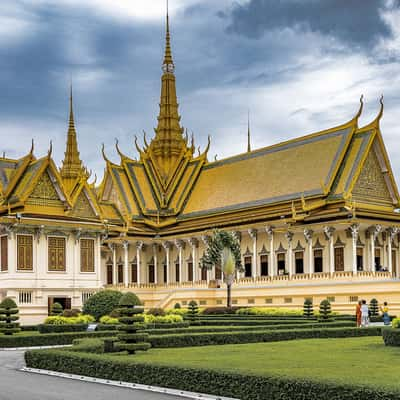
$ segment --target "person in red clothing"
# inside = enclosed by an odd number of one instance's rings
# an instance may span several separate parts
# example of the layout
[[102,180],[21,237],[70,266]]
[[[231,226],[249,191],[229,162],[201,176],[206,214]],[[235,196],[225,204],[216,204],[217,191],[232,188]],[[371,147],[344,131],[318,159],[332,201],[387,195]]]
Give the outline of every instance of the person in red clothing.
[[356,308],[356,319],[357,327],[361,327],[361,306],[362,302],[360,301],[358,301]]

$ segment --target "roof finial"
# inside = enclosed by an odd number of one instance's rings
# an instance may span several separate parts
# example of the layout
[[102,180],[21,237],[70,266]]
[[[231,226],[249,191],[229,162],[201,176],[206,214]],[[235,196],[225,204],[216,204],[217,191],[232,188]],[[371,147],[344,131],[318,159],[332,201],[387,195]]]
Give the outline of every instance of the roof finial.
[[69,122],[69,130],[74,131],[75,131],[74,119],[73,108],[73,96],[72,81],[70,84],[70,92],[69,105],[70,109]]
[[170,40],[169,18],[168,4],[168,0],[166,0],[166,42],[164,59],[163,64],[163,68],[164,72],[173,72],[174,68]]
[[248,110],[248,124],[247,141],[248,141],[247,146],[247,152],[251,152],[251,148],[250,131],[250,111]]

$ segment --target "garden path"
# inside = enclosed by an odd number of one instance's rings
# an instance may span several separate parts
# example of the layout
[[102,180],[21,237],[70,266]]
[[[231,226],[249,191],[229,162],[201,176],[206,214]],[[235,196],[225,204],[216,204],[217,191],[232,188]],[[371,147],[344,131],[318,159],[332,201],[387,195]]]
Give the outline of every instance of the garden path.
[[144,391],[120,388],[93,383],[84,382],[49,376],[35,374],[19,371],[20,368],[24,367],[23,351],[18,350],[16,351],[0,351],[0,400],[75,400],[84,398],[86,400],[107,400],[111,399],[122,400],[181,400],[184,398],[175,396]]

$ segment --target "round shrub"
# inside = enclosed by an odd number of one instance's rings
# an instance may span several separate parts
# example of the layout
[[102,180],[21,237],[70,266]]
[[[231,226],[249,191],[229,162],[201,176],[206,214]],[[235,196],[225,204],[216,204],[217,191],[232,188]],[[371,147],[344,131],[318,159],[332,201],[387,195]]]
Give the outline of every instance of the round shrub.
[[76,317],[80,315],[81,313],[82,312],[78,309],[71,309],[69,310],[67,309],[63,311],[62,316],[65,317]]
[[181,307],[180,303],[176,303],[174,306],[175,309],[180,309]]
[[6,335],[11,335],[20,331],[18,320],[20,315],[18,315],[19,311],[17,306],[15,302],[10,298],[5,298],[0,304],[0,332],[2,332]]
[[377,299],[373,298],[373,300],[372,298],[369,305],[369,309],[371,317],[374,317],[379,316],[379,304]]
[[50,315],[52,316],[56,316],[64,314],[63,313],[63,308],[61,304],[57,302],[54,302],[51,307],[51,311]]
[[162,308],[152,308],[147,311],[147,314],[157,316],[165,316],[166,314],[165,310]]
[[119,322],[118,318],[110,317],[112,316],[105,315],[100,318],[100,323],[103,324],[108,324],[112,325],[120,323]]
[[104,290],[90,296],[84,304],[82,310],[84,314],[90,314],[98,321],[102,316],[110,314],[115,308],[117,308],[120,300],[123,295],[121,292],[113,290]]

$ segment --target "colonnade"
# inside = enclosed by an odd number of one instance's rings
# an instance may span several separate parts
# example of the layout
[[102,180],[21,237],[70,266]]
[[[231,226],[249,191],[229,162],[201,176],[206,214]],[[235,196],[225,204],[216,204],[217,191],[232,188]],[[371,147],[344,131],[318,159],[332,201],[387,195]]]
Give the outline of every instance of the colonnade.
[[[237,278],[245,277],[254,279],[260,276],[294,275],[299,273],[310,274],[321,272],[333,274],[340,271],[346,271],[356,275],[360,270],[369,271],[385,270],[395,275],[398,262],[399,228],[392,226],[384,228],[380,225],[366,226],[361,227],[358,223],[347,224],[312,227],[285,229],[281,227],[267,226],[237,231],[236,234],[241,243],[243,259],[246,269],[244,273],[238,274]],[[199,259],[207,246],[210,237],[204,234],[196,237],[151,241],[126,240],[108,243],[112,254],[108,263],[112,262],[112,284],[121,283],[127,286],[133,281],[129,266],[136,265],[136,283],[168,284],[175,282],[210,280],[216,279],[215,270],[202,272],[198,267]],[[151,280],[149,274],[141,271],[147,265],[151,265],[153,269]],[[123,282],[118,279],[118,267],[123,264]],[[268,260],[268,266],[261,269],[261,256],[264,256],[263,260]],[[320,260],[316,259],[316,249],[322,255]],[[133,262],[128,259],[131,254],[136,254]],[[172,253],[176,254],[176,259],[171,261]],[[318,272],[316,261],[320,263]],[[175,265],[174,270],[171,264]]]

